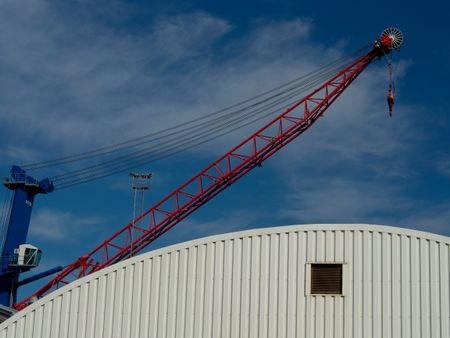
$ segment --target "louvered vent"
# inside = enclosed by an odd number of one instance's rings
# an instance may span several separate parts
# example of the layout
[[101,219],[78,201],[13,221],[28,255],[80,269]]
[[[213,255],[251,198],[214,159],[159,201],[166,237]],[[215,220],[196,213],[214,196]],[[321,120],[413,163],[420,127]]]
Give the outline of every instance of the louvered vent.
[[311,294],[342,294],[342,264],[311,264]]

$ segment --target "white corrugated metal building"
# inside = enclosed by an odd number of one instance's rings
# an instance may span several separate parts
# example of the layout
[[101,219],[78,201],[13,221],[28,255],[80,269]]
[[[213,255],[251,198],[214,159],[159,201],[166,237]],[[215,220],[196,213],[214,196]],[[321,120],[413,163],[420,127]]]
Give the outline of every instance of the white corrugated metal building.
[[[355,225],[302,225],[252,230],[204,238],[149,252],[107,268],[70,284],[47,296],[5,321],[0,327],[0,338],[19,337],[208,337],[320,337],[349,338],[450,337],[450,294],[449,290],[450,238],[422,232],[398,228],[359,224]],[[334,277],[324,281],[321,277],[327,266],[334,269]],[[335,289],[330,294],[329,281]]]

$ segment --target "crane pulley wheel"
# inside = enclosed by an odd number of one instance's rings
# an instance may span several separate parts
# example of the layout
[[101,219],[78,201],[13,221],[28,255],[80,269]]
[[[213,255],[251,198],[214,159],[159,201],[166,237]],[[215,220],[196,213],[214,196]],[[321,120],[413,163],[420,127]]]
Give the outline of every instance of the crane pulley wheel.
[[404,39],[403,34],[398,28],[393,27],[389,27],[382,32],[380,39],[383,43],[389,50],[398,49],[402,44]]

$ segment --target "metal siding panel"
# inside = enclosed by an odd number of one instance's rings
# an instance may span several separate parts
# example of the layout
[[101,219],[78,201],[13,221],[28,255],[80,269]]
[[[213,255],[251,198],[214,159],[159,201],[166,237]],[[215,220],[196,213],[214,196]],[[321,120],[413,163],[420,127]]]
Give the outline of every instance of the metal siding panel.
[[216,249],[214,262],[213,273],[213,279],[214,283],[213,288],[213,312],[212,335],[214,337],[221,337],[222,315],[223,293],[223,281],[224,259],[224,241],[220,241],[216,243]]
[[130,337],[139,337],[140,333],[140,324],[142,308],[143,294],[143,280],[144,266],[144,262],[140,261],[134,264],[134,274],[131,286],[131,296],[132,300],[130,303],[130,315],[131,315],[129,327],[130,325],[129,332]]
[[153,269],[153,265],[155,258],[151,258],[143,261],[142,284],[142,294],[141,309],[139,315],[139,325],[136,337],[149,337],[149,324],[152,320],[150,313],[150,307],[154,300],[152,297],[152,285],[154,281]]
[[243,238],[238,238],[234,240],[233,252],[232,275],[232,292],[231,315],[231,326],[230,337],[240,337],[241,317],[241,293],[243,289],[244,279],[242,274],[243,270],[243,259],[242,248]]
[[344,290],[344,337],[353,337],[353,278],[353,231],[345,231],[344,241],[345,255],[345,261],[347,264],[347,276],[348,276],[346,285],[343,286]]
[[392,256],[391,255],[391,235],[387,233],[383,233],[382,236],[382,326],[383,330],[382,336],[385,338],[392,337],[392,301],[391,303],[392,295],[392,279],[391,274],[392,270],[391,263]]
[[421,334],[421,299],[420,276],[420,239],[414,237],[410,239],[411,247],[411,330],[412,338],[420,338]]
[[[334,313],[335,299],[336,297],[332,296],[328,296],[324,298],[324,321],[323,323],[324,337],[334,337],[335,323]],[[325,231],[325,262],[336,262],[335,255],[335,231]]]
[[150,337],[157,337],[159,326],[159,318],[160,314],[159,309],[160,305],[161,293],[160,288],[161,290],[162,272],[163,274],[162,265],[162,254],[152,258],[151,275],[151,285],[150,296],[149,321],[148,331]]
[[168,295],[167,300],[167,321],[166,328],[167,332],[165,336],[171,338],[175,337],[176,324],[177,318],[177,309],[178,291],[179,275],[180,265],[179,261],[180,257],[180,252],[185,250],[178,250],[170,253],[170,261],[169,278],[167,291]]
[[287,260],[288,269],[287,306],[287,337],[296,337],[297,306],[298,292],[297,293],[298,277],[298,245],[297,247],[298,239],[298,232],[292,232],[288,234],[288,255]]
[[[34,322],[35,324],[33,326],[33,338],[41,338],[42,336],[43,313],[44,307],[44,306],[39,306],[34,312]],[[73,289],[72,292],[73,294]]]
[[188,261],[189,249],[183,249],[185,250],[180,250],[179,261],[177,291],[176,314],[176,322],[174,326],[176,325],[175,337],[185,337],[186,313],[186,303],[188,275],[187,271],[188,267]]
[[96,310],[96,318],[95,337],[102,337],[104,332],[105,322],[105,316],[107,312],[106,306],[106,296],[108,288],[108,281],[109,281],[108,277],[111,273],[107,275],[103,275],[99,277],[98,286],[98,298]]
[[328,262],[335,262],[335,231],[326,231],[325,234],[325,261]]
[[269,236],[265,235],[261,239],[260,263],[261,267],[260,272],[260,281],[259,304],[259,333],[258,337],[265,338],[268,334],[268,301],[269,285],[270,247],[270,240]]
[[[316,316],[315,308],[316,298],[306,294],[306,299],[305,312],[306,310],[305,335],[307,337],[314,337],[316,324],[315,316]],[[317,231],[308,231],[306,234],[307,238],[306,242],[307,254],[307,262],[317,262],[317,253],[316,249],[317,245]],[[309,283],[309,279],[305,282]]]
[[[114,337],[120,337],[122,332],[123,307],[124,297],[124,290],[125,268],[123,267],[117,270],[115,286],[115,291],[114,289],[115,294],[113,306],[114,310],[113,317],[112,330],[113,328],[112,335]],[[84,332],[83,335],[84,337]]]
[[16,334],[16,329],[17,321],[15,322],[11,325],[10,326],[7,331],[7,338],[13,338],[17,337]]
[[194,323],[194,332],[193,337],[203,337],[203,326],[205,315],[204,316],[205,307],[204,309],[205,299],[205,285],[206,273],[205,275],[206,267],[206,245],[200,245],[197,250],[198,254],[197,259],[196,280],[197,278],[196,289]]
[[372,278],[373,308],[372,313],[373,317],[373,321],[372,325],[373,329],[373,338],[382,337],[382,272],[382,234],[378,232],[374,232],[372,236]]
[[306,314],[305,333],[306,331],[305,337],[314,337],[315,331],[315,303],[316,297],[307,296],[306,299]]
[[[24,333],[24,337],[33,337],[35,326],[34,318],[35,316],[35,312],[37,311],[33,311],[26,315],[26,324]],[[67,336],[67,332],[66,334],[62,336],[65,337]],[[71,294],[67,292],[66,296]],[[1,330],[0,332],[1,334]]]
[[157,321],[157,328],[156,332],[155,337],[166,337],[167,331],[168,304],[168,295],[169,273],[171,266],[171,259],[170,254],[165,254],[161,256],[161,266],[159,288],[158,306],[156,311]]
[[252,261],[252,238],[247,237],[242,239],[242,275],[241,298],[241,307],[240,330],[240,338],[250,337],[250,324],[253,319],[250,312],[251,296],[251,291],[253,288],[251,287]]
[[184,320],[185,324],[184,326],[184,330],[177,330],[177,337],[194,338],[194,325],[195,317],[196,301],[196,297],[197,279],[196,278],[198,246],[188,248],[187,261],[187,275],[185,287],[186,291]]
[[401,337],[401,274],[400,276],[401,269],[401,265],[400,236],[396,234],[391,234],[392,248],[392,256],[391,260],[392,268],[392,296],[391,300],[392,304],[392,337]]
[[25,325],[25,317],[21,317],[23,318],[18,319],[16,325],[16,331],[14,335],[17,337],[23,337]]
[[334,338],[340,338],[344,337],[344,331],[343,333],[344,323],[344,297],[338,297],[335,299],[334,310],[334,317],[335,315],[334,324]]
[[[76,337],[76,331],[78,318],[78,314],[79,296],[80,286],[78,286],[68,292],[71,294],[70,299],[69,313],[68,334],[68,338],[72,338]],[[37,311],[43,307],[39,307],[39,308],[35,310]]]
[[[58,337],[66,337],[68,336],[69,324],[69,311],[71,299],[71,292],[68,292],[61,295],[62,304],[61,309],[61,315],[60,319]],[[26,333],[25,336],[27,336]]]
[[268,293],[268,326],[267,330],[268,337],[273,337],[277,336],[278,314],[278,291],[279,267],[278,263],[279,257],[279,234],[271,234],[270,237],[270,243],[269,272],[268,279],[269,283],[268,288],[269,292]]
[[91,281],[87,284],[89,285],[86,312],[86,324],[85,333],[86,337],[93,337],[94,335],[96,320],[95,313],[96,315],[97,293],[98,280],[97,278]]
[[[49,337],[53,338],[57,338],[59,333],[60,318],[61,310],[61,297],[59,296],[53,300],[53,304],[51,312],[51,322],[47,325],[49,325],[50,334]],[[16,326],[16,330],[17,330],[19,334],[19,328],[20,327]],[[18,334],[17,336],[19,337],[22,335]]]
[[315,251],[316,251],[315,256],[315,261],[318,262],[325,262],[326,248],[326,237],[325,239],[326,232],[324,231],[320,231],[320,230],[316,232]]
[[362,281],[362,314],[363,336],[368,338],[372,337],[373,329],[373,301],[372,297],[373,287],[373,277],[372,273],[373,265],[373,250],[372,245],[373,237],[372,232],[364,231],[362,241],[362,260],[363,264],[362,269]]
[[412,281],[411,278],[411,268],[410,239],[408,236],[402,235],[401,238],[401,301],[401,338],[411,338],[411,315],[412,317],[411,308],[411,285]]
[[441,329],[441,333],[442,337],[450,337],[450,330],[449,326],[450,322],[449,314],[450,316],[449,307],[449,283],[450,285],[449,276],[449,246],[444,243],[439,243],[439,253],[440,257],[439,261],[440,265],[440,284],[441,314],[441,324],[440,322]]
[[355,231],[353,239],[354,252],[353,265],[353,325],[354,329],[353,331],[355,337],[364,337],[363,330],[363,233],[360,231]]
[[430,266],[429,245],[429,241],[424,239],[420,239],[420,274],[421,302],[420,306],[421,310],[421,325],[422,333],[421,338],[429,338],[431,333],[430,320],[431,313],[430,312]]
[[[334,338],[342,338],[344,333],[343,334],[344,310],[344,297],[337,297],[334,301],[334,329],[333,327],[334,334]],[[340,231],[334,231],[334,247],[335,245],[334,258],[335,262],[344,262],[344,232]],[[345,277],[347,269],[347,264],[344,264],[343,269],[343,289],[346,282]]]
[[208,243],[207,246],[206,267],[205,274],[205,298],[203,324],[204,324],[203,331],[203,337],[208,338],[213,337],[212,333],[213,311],[213,303],[214,279],[214,263],[215,243]]
[[50,337],[51,331],[52,314],[53,300],[44,305],[43,308],[42,329],[41,337],[46,338]]
[[334,242],[335,249],[334,256],[334,261],[337,262],[344,262],[344,232],[342,231],[335,231],[334,234],[335,237]]
[[305,273],[306,269],[307,256],[309,251],[308,244],[308,234],[305,232],[298,232],[297,251],[297,283],[298,281],[297,290],[297,296],[296,300],[297,306],[297,315],[296,336],[302,336],[306,335],[306,328],[307,324],[306,319],[306,308],[308,299],[305,295],[306,279]]
[[281,338],[286,337],[287,333],[287,307],[288,301],[287,297],[288,283],[288,252],[289,248],[288,235],[287,233],[282,233],[279,237],[279,250],[278,248],[279,253],[277,258],[277,262],[279,269],[279,277],[278,286],[276,291],[278,294],[276,299],[274,299],[274,302],[277,302],[278,319],[276,336]]
[[230,240],[226,240],[224,244],[224,250],[223,281],[222,301],[221,332],[221,338],[230,337],[231,333],[231,319],[232,287],[233,269],[232,269],[234,241]]
[[324,298],[323,296],[324,302],[324,306],[322,320],[323,320],[321,324],[322,324],[323,337],[333,337],[334,335],[334,308],[335,296],[325,296]]
[[[114,308],[115,300],[116,281],[117,275],[117,270],[109,273],[105,276],[106,280],[106,295],[104,307],[105,307],[104,322],[102,333],[104,337],[113,337],[114,316],[115,306]],[[75,298],[75,294],[74,296],[71,298]]]
[[251,337],[258,337],[259,335],[258,331],[259,327],[259,308],[260,296],[259,294],[260,284],[261,244],[261,236],[253,236],[251,246],[251,266],[250,299],[250,312],[249,335]]
[[436,338],[441,338],[440,311],[440,297],[439,290],[440,292],[439,283],[440,278],[439,273],[439,257],[438,244],[432,240],[430,243],[430,312],[431,316],[430,320],[431,330],[431,337]]
[[317,232],[315,231],[307,231],[306,233],[307,241],[307,245],[306,243],[307,249],[307,262],[317,262],[316,247],[317,243],[316,242]]
[[314,296],[310,298],[313,298],[315,301],[315,317],[314,315],[315,327],[314,329],[315,333],[315,337],[320,338],[324,338],[324,314],[325,310],[324,307],[325,297],[321,296]]

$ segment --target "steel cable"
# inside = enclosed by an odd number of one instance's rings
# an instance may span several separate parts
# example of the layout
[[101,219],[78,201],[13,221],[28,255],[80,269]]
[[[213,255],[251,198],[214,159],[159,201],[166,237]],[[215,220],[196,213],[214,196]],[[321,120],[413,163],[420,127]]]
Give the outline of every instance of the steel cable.
[[[202,139],[210,135],[215,139],[214,132],[220,132],[234,126],[239,123],[247,120],[261,113],[261,112],[274,107],[283,102],[296,96],[308,88],[306,87],[284,96],[278,100],[268,105],[263,106],[261,109],[255,110],[249,115],[238,117],[224,124],[209,129],[206,135],[202,129],[198,133],[183,139],[177,138],[165,143],[165,147],[161,148],[159,144],[152,147],[143,149],[139,151],[96,165],[90,166],[77,171],[51,178],[56,184],[66,184],[68,180],[64,180],[65,177],[69,179],[69,181],[74,182],[79,178],[83,180],[87,176],[95,175],[99,172],[103,173],[104,169],[114,170],[119,165],[126,163],[124,170],[134,167],[134,163],[152,154],[153,149],[159,150],[155,154],[161,154],[166,150],[178,152],[177,146],[181,145],[184,151],[185,150],[198,145],[198,142],[188,147],[184,147],[187,141],[190,145],[193,140]],[[279,111],[280,107],[262,116],[236,128],[220,133],[221,136],[241,128]],[[321,81],[320,78],[310,85],[316,85],[316,82]],[[79,177],[74,179],[74,175]],[[208,137],[207,141],[212,139]],[[170,152],[167,156],[171,156]],[[286,105],[285,108],[290,105]]]
[[[103,168],[98,168],[95,173],[90,172],[85,174],[81,177],[73,180],[65,181],[56,186],[56,189],[62,189],[79,184],[88,182],[112,175],[129,169],[160,160],[208,142],[212,140],[242,128],[273,114],[279,112],[280,108],[278,108],[254,119],[244,124],[239,125],[229,130],[217,134],[217,127],[209,132],[191,139],[186,142],[182,142],[182,147],[179,146],[180,142],[172,144],[160,151],[152,154],[153,157],[148,157],[148,155],[140,156],[130,163],[125,161],[122,165],[117,165],[113,167],[107,167],[109,171],[102,171]],[[287,108],[298,100],[294,100],[281,108]],[[292,97],[294,97],[298,94],[293,94]]]
[[[21,165],[24,169],[33,170],[69,163],[102,155],[111,153],[117,150],[121,150],[139,145],[143,142],[150,142],[146,139],[160,135],[172,130],[183,128],[194,123],[220,114],[255,100],[269,94],[286,87],[303,79],[307,79],[312,77],[324,70],[341,63],[360,51],[366,47],[364,47],[352,53],[336,60],[307,74],[299,77],[284,84],[262,93],[251,98],[240,102],[236,104],[220,110],[208,115],[197,118],[147,135],[112,145],[100,148],[90,151],[74,155],[63,157],[57,159]],[[262,102],[258,102],[255,104],[259,104]],[[249,108],[245,107],[242,110]]]
[[[174,155],[235,131],[256,122],[277,112],[282,104],[301,93],[309,89],[333,75],[340,69],[351,61],[352,57],[368,46],[364,46],[356,51],[330,63],[314,71],[260,94],[231,106],[212,113],[169,128],[109,146],[70,156],[62,157],[57,159],[29,164],[23,167],[29,170],[33,170],[87,160],[96,157],[110,155],[115,153],[119,156],[91,165],[54,176],[50,178],[54,183],[57,189],[61,189],[102,178],[132,168]],[[273,107],[277,108],[261,116],[257,116]],[[139,149],[131,152],[124,152],[131,148]],[[290,103],[282,107],[288,107]]]

